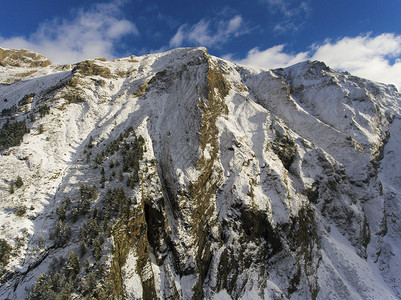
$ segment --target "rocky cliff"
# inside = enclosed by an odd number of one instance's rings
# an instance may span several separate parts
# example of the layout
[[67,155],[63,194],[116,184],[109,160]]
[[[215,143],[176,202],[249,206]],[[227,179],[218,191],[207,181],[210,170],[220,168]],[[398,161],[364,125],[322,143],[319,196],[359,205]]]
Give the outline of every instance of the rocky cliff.
[[[401,160],[398,148],[401,142],[401,96],[395,87],[376,83],[333,70],[321,62],[305,62],[285,69],[267,70],[241,66],[209,55],[204,48],[185,48],[162,53],[107,61],[103,59],[88,60],[71,66],[54,66],[40,55],[1,52],[0,119],[0,234],[1,276],[0,299],[90,299],[400,299]],[[4,64],[4,53],[13,58],[13,63]]]

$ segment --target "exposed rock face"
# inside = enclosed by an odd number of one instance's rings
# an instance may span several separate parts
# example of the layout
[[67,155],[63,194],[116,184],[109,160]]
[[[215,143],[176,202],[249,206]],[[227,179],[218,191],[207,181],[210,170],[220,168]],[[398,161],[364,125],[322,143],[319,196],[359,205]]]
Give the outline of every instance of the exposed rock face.
[[45,67],[51,65],[51,62],[45,57],[35,52],[30,50],[10,49],[0,49],[0,65],[5,67],[9,66],[12,67],[23,67],[28,68],[41,67]]
[[[377,298],[396,299],[401,298],[400,262],[400,218],[401,166],[397,146],[401,141],[400,95],[394,87],[375,83],[335,71],[319,62],[305,62],[286,69],[266,70],[244,67],[211,56],[202,48],[172,50],[164,53],[125,58],[110,62],[100,59],[82,62],[70,68],[48,68],[48,75],[35,74],[31,79],[0,87],[2,116],[0,137],[7,142],[0,158],[0,197],[1,297],[15,299],[26,298],[37,299],[74,296],[80,298],[149,299],[371,299]],[[11,132],[20,132],[21,139],[16,138]]]
[[51,62],[47,58],[42,55],[30,50],[20,49],[6,49],[0,48],[0,84],[10,84],[24,79],[31,78],[33,74],[40,75],[45,75],[48,68],[45,68],[51,66]]

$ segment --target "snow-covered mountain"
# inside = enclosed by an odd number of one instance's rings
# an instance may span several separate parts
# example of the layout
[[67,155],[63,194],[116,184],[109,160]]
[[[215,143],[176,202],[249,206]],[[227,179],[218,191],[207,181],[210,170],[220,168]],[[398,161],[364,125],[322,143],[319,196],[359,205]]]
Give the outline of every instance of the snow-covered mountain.
[[401,115],[401,96],[395,87],[373,82],[331,69],[322,62],[304,62],[285,69],[267,70],[242,66],[209,55],[204,48],[183,48],[161,53],[107,61],[103,59],[88,60],[74,65],[54,66],[43,56],[27,50],[0,50],[0,263],[0,299],[401,299]]

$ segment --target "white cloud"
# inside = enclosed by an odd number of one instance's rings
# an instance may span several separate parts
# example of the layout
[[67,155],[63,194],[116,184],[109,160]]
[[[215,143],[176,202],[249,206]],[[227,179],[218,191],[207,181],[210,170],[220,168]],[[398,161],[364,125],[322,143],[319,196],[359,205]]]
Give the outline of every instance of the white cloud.
[[261,51],[257,48],[254,48],[249,51],[246,58],[238,61],[241,64],[257,66],[273,69],[274,68],[289,66],[308,59],[308,52],[303,52],[296,54],[288,54],[284,52],[284,45],[278,45],[271,48]]
[[226,31],[226,34],[233,34],[237,35],[240,34],[239,31],[238,31],[241,26],[243,22],[243,20],[241,16],[237,15],[228,22],[228,25],[225,31]]
[[203,20],[199,22],[190,29],[187,33],[187,39],[202,45],[206,45],[207,46],[213,44],[215,38],[211,35],[209,33],[209,26],[210,26],[209,22],[207,22]]
[[177,32],[172,39],[171,39],[169,43],[171,47],[177,47],[182,45],[185,37],[186,33],[185,34],[186,25],[181,25],[183,26],[180,26]]
[[397,35],[385,33],[374,37],[370,35],[366,35],[355,37],[345,37],[334,42],[327,40],[321,44],[315,44],[310,47],[308,51],[297,53],[286,53],[283,45],[276,46],[263,50],[255,48],[249,51],[246,58],[237,61],[240,63],[268,68],[286,67],[301,61],[308,60],[319,60],[324,62],[331,67],[338,70],[347,71],[357,76],[380,82],[396,85],[399,90],[401,90],[401,35]]
[[170,41],[170,47],[177,47],[182,45],[187,42],[191,44],[194,44],[207,47],[219,45],[224,44],[229,38],[233,36],[237,37],[243,33],[242,29],[243,21],[242,16],[237,15],[227,21],[221,21],[217,24],[213,24],[209,21],[203,19],[194,25],[193,26],[189,26],[185,24],[179,27],[179,28],[174,36]]
[[46,56],[54,63],[71,63],[90,58],[99,57],[113,58],[114,43],[126,35],[139,35],[138,29],[132,22],[118,17],[121,13],[120,9],[122,1],[115,0],[110,3],[104,4],[97,4],[87,11],[79,10],[75,16],[71,19],[57,19],[41,24],[37,30],[28,37],[20,37],[4,38],[0,36],[0,46],[10,48],[24,48],[36,51]]
[[401,62],[398,60],[401,55],[401,36],[397,36],[393,34],[382,34],[375,37],[368,35],[352,38],[346,37],[333,43],[328,41],[322,45],[315,45],[312,59],[320,60],[325,62],[331,67],[342,70],[346,70],[355,75],[367,78],[376,81],[395,84],[401,91]]

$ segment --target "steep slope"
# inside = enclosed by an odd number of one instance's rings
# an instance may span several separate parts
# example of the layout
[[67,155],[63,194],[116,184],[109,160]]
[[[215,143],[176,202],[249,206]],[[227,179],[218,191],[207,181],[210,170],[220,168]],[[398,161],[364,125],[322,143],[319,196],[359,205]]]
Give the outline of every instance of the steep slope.
[[68,298],[165,299],[401,299],[400,264],[400,159],[397,148],[401,141],[400,95],[394,87],[375,83],[333,70],[319,62],[305,62],[286,69],[266,70],[244,67],[210,56],[204,48],[182,48],[163,53],[107,61],[103,59],[89,60],[72,66],[30,65],[36,71],[24,78],[8,81],[8,74],[18,74],[14,66],[1,66],[0,104],[1,116],[0,196],[1,298],[20,299]]

